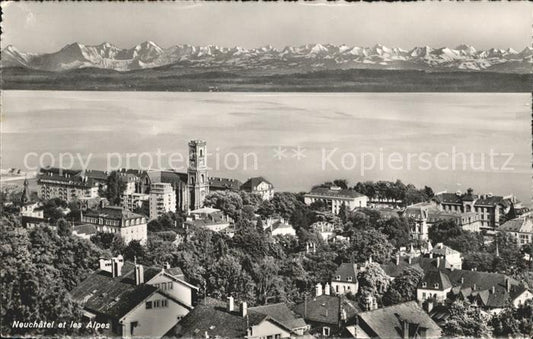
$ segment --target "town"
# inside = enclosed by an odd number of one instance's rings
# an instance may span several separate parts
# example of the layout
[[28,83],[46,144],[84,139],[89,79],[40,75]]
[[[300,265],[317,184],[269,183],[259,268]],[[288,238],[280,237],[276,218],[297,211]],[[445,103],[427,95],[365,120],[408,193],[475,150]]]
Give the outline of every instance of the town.
[[[100,335],[125,337],[244,338],[304,338],[327,337],[359,338],[528,337],[533,334],[533,212],[513,195],[498,195],[469,188],[464,192],[434,192],[432,188],[387,181],[349,183],[345,178],[319,184],[302,193],[278,192],[265,175],[242,180],[212,176],[207,167],[207,142],[202,140],[189,140],[187,171],[121,169],[113,171],[41,168],[34,183],[24,179],[23,184],[2,186],[2,304],[9,312],[2,312],[2,334],[13,335]],[[27,320],[85,325],[61,328],[13,326]]]

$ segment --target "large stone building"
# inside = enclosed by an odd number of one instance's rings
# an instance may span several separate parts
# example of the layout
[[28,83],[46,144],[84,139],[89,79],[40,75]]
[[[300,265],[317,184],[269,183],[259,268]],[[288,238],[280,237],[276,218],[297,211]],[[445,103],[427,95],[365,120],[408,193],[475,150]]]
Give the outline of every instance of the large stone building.
[[147,222],[145,216],[133,213],[121,207],[112,206],[108,206],[103,208],[95,210],[89,210],[82,213],[81,220],[82,223],[95,225],[98,232],[120,234],[126,244],[133,240],[138,240],[141,244],[145,244],[147,240]]
[[[40,198],[47,199],[59,198],[68,201],[98,198],[98,190],[101,186],[105,187],[105,183],[107,179],[105,172],[97,171],[91,171],[71,170],[55,168],[42,168],[38,180],[39,191],[38,192]],[[102,179],[105,175],[106,179]]]
[[310,205],[316,202],[322,202],[330,209],[332,213],[338,214],[342,205],[351,212],[354,208],[367,207],[368,197],[353,190],[349,189],[342,189],[336,186],[332,186],[330,187],[315,187],[308,193],[304,195],[304,200],[305,204]]
[[454,193],[447,193],[445,192],[437,193],[433,199],[441,210],[448,212],[464,213],[473,212],[480,216],[481,227],[488,228],[497,228],[500,224],[501,217],[506,217],[513,214],[515,204],[518,203],[515,197],[511,195],[503,197],[494,195],[490,193],[482,195],[473,194],[473,190],[470,189],[465,193],[458,192]]
[[431,201],[414,204],[407,207],[403,213],[404,217],[411,219],[413,223],[410,230],[410,234],[412,239],[424,241],[428,239],[428,229],[436,223],[443,221],[453,221],[465,230],[479,233],[482,223],[480,215],[474,212],[462,212],[459,210],[441,210],[435,202]]

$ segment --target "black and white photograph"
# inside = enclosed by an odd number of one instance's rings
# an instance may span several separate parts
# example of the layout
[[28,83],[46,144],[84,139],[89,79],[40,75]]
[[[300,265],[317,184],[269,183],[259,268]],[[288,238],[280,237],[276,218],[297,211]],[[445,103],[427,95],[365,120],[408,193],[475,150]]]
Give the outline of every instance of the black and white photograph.
[[431,338],[533,338],[533,3],[525,1],[367,2],[329,1],[239,1],[31,2],[3,1],[2,8],[0,63],[0,285],[0,336],[8,338],[196,338],[200,339]]

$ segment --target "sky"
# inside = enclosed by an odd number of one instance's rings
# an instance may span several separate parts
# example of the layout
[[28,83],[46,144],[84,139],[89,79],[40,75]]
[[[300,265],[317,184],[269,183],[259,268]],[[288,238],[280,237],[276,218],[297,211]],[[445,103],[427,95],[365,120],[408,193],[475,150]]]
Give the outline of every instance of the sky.
[[335,4],[273,3],[204,3],[200,2],[166,3],[41,3],[37,2],[25,3],[3,2],[2,7],[4,11],[2,26],[2,48],[12,44],[22,51],[40,53],[55,52],[67,44],[74,42],[91,45],[109,42],[121,48],[130,48],[143,41],[153,41],[163,48],[178,44],[205,45],[213,44],[228,47],[238,46],[249,48],[271,45],[278,48],[309,43],[322,43],[372,46],[378,43],[391,47],[411,48],[416,46],[453,47],[465,43],[480,49],[495,48],[513,48],[518,51],[531,44],[533,17],[533,6],[529,3],[472,3],[443,2],[419,3],[339,3]]

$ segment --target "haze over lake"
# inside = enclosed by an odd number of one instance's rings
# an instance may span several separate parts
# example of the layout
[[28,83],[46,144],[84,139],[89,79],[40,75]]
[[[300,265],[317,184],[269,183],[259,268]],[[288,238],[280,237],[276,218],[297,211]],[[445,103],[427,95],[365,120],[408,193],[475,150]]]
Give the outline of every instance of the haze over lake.
[[[29,167],[38,166],[38,157],[49,151],[57,161],[59,153],[79,153],[91,168],[105,169],[109,153],[113,153],[114,165],[121,159],[124,168],[126,153],[137,153],[130,158],[130,167],[147,166],[147,157],[139,157],[139,153],[162,154],[164,168],[169,154],[177,152],[187,159],[187,142],[191,139],[205,139],[212,154],[208,159],[209,167],[219,167],[210,171],[211,176],[233,177],[243,181],[249,177],[262,175],[272,182],[278,191],[304,191],[321,182],[345,177],[352,184],[364,180],[400,180],[420,186],[429,185],[435,190],[464,191],[471,186],[477,193],[516,194],[526,205],[531,203],[531,94],[386,93],[223,93],[10,91],[2,91],[2,168],[24,168],[25,154],[36,152],[27,157]],[[463,163],[460,155],[451,156],[455,153],[464,153],[468,163]],[[186,165],[182,162],[178,170],[184,171]],[[491,151],[494,160],[489,164]],[[422,161],[421,153],[428,154]],[[376,163],[370,167],[372,157]]]

